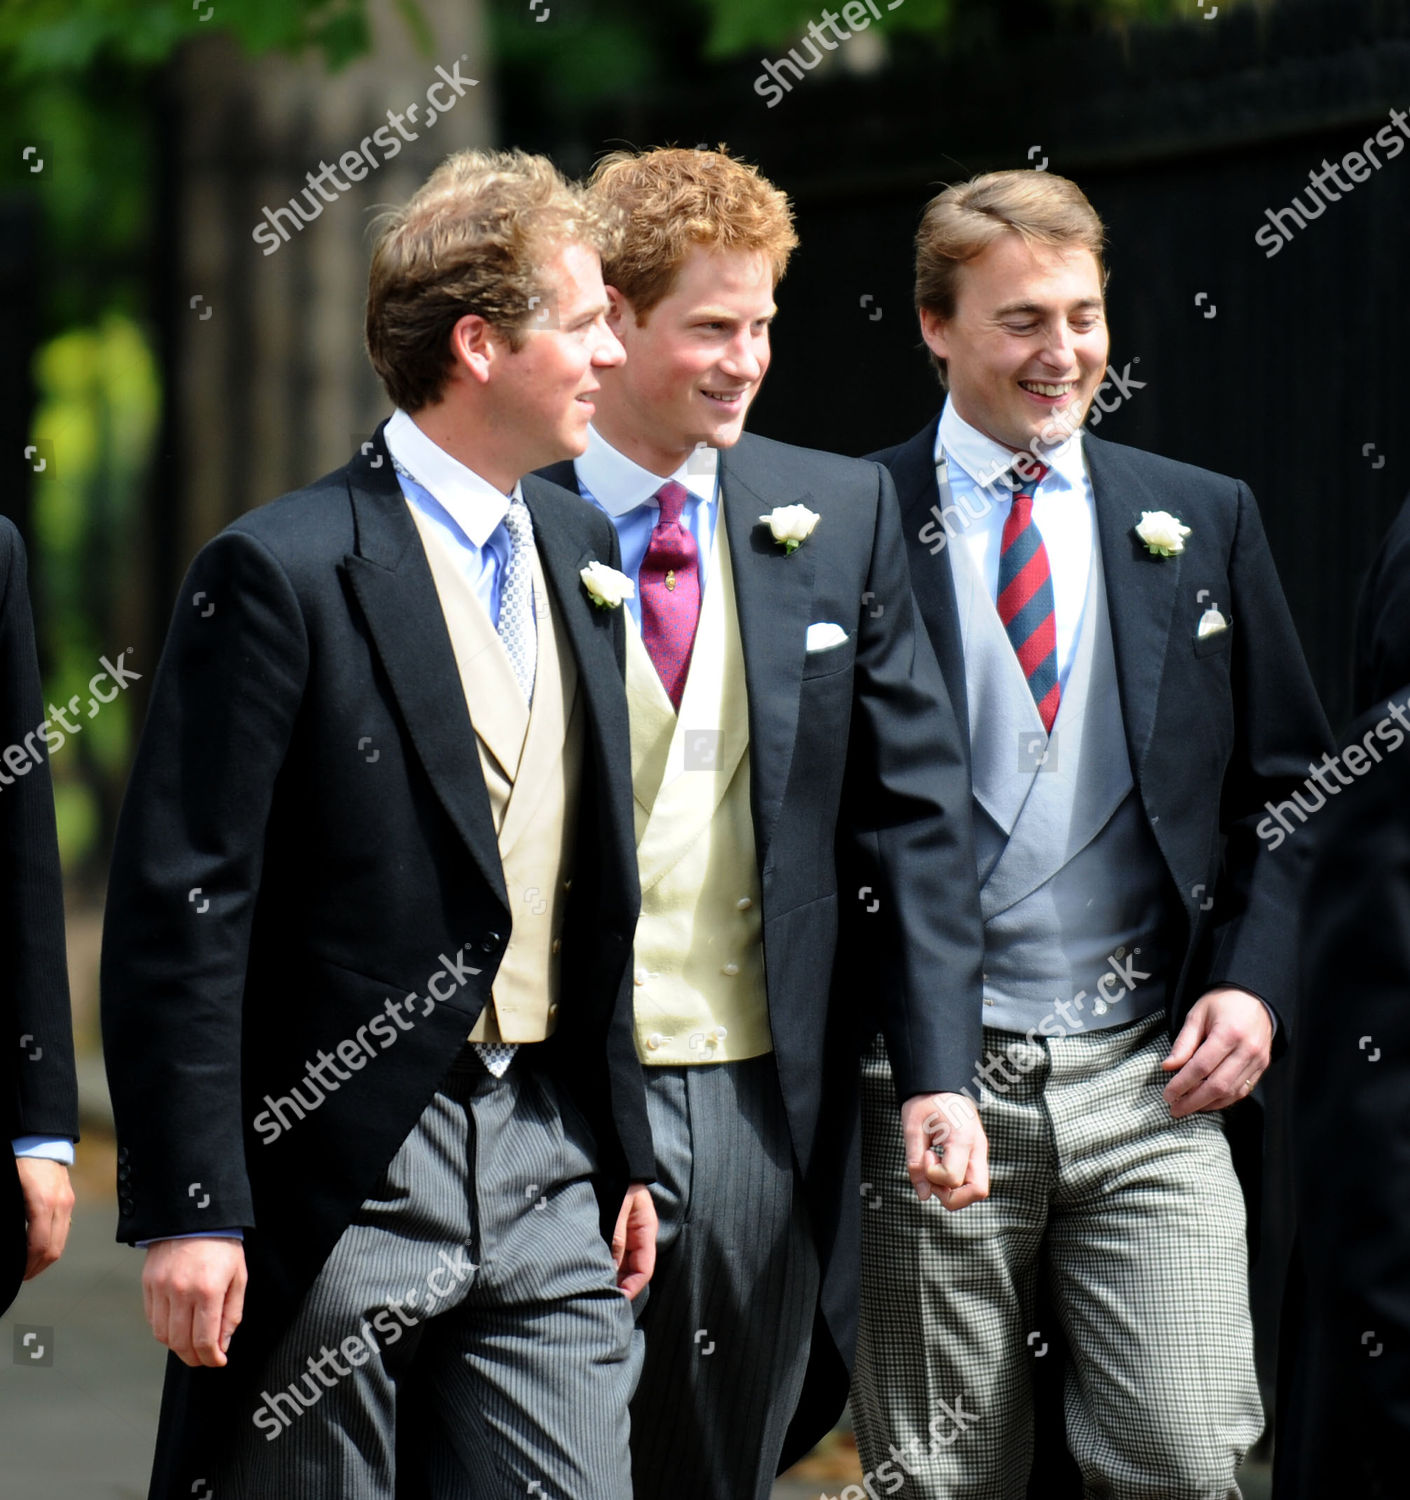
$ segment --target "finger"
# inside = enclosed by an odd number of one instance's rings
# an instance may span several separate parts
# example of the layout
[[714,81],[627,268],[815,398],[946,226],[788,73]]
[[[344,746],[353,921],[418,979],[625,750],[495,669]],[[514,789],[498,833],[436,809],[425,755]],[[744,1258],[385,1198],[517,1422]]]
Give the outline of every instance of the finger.
[[628,1198],[623,1204],[619,1212],[611,1240],[611,1252],[615,1268],[620,1272],[627,1250],[627,1221],[632,1201]]
[[928,1181],[935,1186],[944,1189],[957,1189],[964,1183],[969,1166],[972,1144],[952,1135],[947,1139],[937,1142],[932,1151],[930,1160],[926,1163],[925,1174]]
[[27,1249],[26,1264],[23,1278],[26,1282],[40,1273],[54,1258],[48,1254],[53,1227],[52,1215],[46,1206],[37,1211],[28,1222],[26,1239]]
[[1178,1101],[1171,1109],[1173,1118],[1182,1118],[1195,1113],[1225,1109],[1250,1094],[1258,1072],[1252,1062],[1241,1061],[1237,1055],[1230,1058],[1198,1088]]
[[203,1288],[194,1295],[192,1313],[192,1347],[198,1363],[208,1367],[222,1367],[227,1361],[220,1344],[225,1296]]
[[193,1367],[199,1366],[200,1361],[195,1352],[192,1330],[193,1306],[187,1298],[176,1296],[168,1292],[165,1298],[164,1336],[160,1340],[184,1363]]
[[1184,1067],[1196,1053],[1201,1040],[1202,1028],[1193,1010],[1178,1033],[1167,1057],[1160,1066],[1168,1072]]
[[906,1171],[919,1200],[925,1202],[931,1195],[931,1188],[923,1162],[926,1150],[925,1138],[919,1122],[906,1121],[904,1129]]
[[1229,1055],[1227,1047],[1217,1043],[1210,1037],[1168,1082],[1163,1092],[1167,1102],[1173,1105],[1182,1097],[1195,1091],[1223,1064]]
[[243,1262],[227,1291],[223,1307],[220,1336],[220,1349],[223,1354],[228,1352],[230,1341],[243,1319],[243,1306],[248,1277]]

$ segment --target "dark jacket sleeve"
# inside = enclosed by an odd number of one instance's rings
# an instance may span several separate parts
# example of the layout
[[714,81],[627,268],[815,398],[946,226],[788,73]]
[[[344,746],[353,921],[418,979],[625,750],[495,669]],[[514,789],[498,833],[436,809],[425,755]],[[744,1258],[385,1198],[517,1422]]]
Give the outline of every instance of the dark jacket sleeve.
[[[136,1240],[255,1223],[245,1159],[241,1093],[242,1008],[253,916],[260,883],[269,808],[302,693],[309,649],[297,598],[284,570],[258,540],[232,529],[213,540],[196,559],[178,598],[120,820],[111,867],[102,956],[102,1030],[121,1159],[130,1174],[119,1200],[119,1239]],[[197,1208],[192,1183],[210,1198]]]
[[67,737],[46,718],[38,667],[22,540],[9,522],[0,518],[0,755],[0,857],[3,861],[3,901],[0,905],[0,1015],[4,1022],[4,1059],[0,1069],[4,1090],[4,1128],[9,1139],[30,1134],[78,1138],[77,1097],[65,944],[62,883],[48,755]]
[[1238,522],[1228,567],[1235,606],[1232,673],[1235,744],[1221,787],[1220,830],[1225,840],[1222,870],[1217,889],[1207,987],[1233,985],[1260,996],[1280,1019],[1276,1047],[1280,1053],[1290,1041],[1298,979],[1298,955],[1289,924],[1301,898],[1306,872],[1306,839],[1276,837],[1282,831],[1268,813],[1307,784],[1309,769],[1334,748],[1334,741],[1308,670],[1253,497],[1240,482]]
[[968,774],[959,729],[934,652],[917,618],[894,486],[888,471],[878,468],[879,495],[870,566],[859,616],[854,699],[839,853],[845,950],[841,967],[851,984],[865,986],[886,1041],[899,1099],[927,1092],[957,1091],[969,1080],[981,1050],[983,932],[977,893]]
[[1373,564],[1362,593],[1356,622],[1353,676],[1353,707],[1358,714],[1378,705],[1383,709],[1386,698],[1410,680],[1410,501],[1406,502],[1389,530]]

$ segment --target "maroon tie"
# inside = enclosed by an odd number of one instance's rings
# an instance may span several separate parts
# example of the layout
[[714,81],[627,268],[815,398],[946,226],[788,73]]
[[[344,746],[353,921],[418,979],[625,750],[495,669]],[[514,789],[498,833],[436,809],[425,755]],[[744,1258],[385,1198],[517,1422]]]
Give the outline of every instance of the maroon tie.
[[676,481],[667,481],[654,495],[661,511],[640,569],[639,590],[643,644],[674,707],[679,711],[698,621],[700,596],[698,550],[694,537],[680,519],[690,491]]
[[1036,474],[1022,476],[1002,532],[997,608],[1028,682],[1046,732],[1051,733],[1061,698],[1057,669],[1054,599],[1049,560],[1040,532],[1031,518],[1035,490],[1047,473],[1046,466],[1036,465]]

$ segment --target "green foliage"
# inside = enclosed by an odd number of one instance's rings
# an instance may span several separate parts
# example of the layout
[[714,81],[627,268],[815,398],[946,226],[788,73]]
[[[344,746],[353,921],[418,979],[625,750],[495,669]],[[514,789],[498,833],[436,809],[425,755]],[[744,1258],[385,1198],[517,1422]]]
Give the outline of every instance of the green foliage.
[[[134,642],[124,633],[121,592],[128,573],[125,540],[132,537],[159,417],[160,385],[155,356],[141,328],[126,315],[112,310],[95,326],[68,330],[41,345],[33,365],[38,397],[30,441],[48,443],[53,471],[33,485],[33,550],[44,614],[46,653],[46,702],[62,705],[79,698],[81,730],[56,753],[53,763],[64,856],[77,864],[88,856],[99,832],[98,791],[105,786],[114,793],[127,764],[133,736],[133,705],[125,694],[94,708],[88,686],[104,654],[113,660]],[[129,655],[126,665],[147,674],[151,666]]]

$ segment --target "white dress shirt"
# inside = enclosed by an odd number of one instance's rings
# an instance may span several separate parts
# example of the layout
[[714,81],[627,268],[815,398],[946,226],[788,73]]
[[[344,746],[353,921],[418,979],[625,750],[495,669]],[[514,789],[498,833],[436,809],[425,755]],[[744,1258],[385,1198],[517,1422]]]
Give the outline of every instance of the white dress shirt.
[[[1048,555],[1053,588],[1059,683],[1065,687],[1079,641],[1093,555],[1095,516],[1091,482],[1085,466],[1081,431],[1041,458],[1050,468],[1034,494],[1033,517]],[[935,458],[938,464],[942,451],[947,458],[951,502],[959,508],[945,523],[948,534],[967,548],[993,600],[997,601],[1002,532],[1012,508],[1012,491],[1003,479],[1012,469],[1015,453],[972,427],[947,399],[938,427]]]

